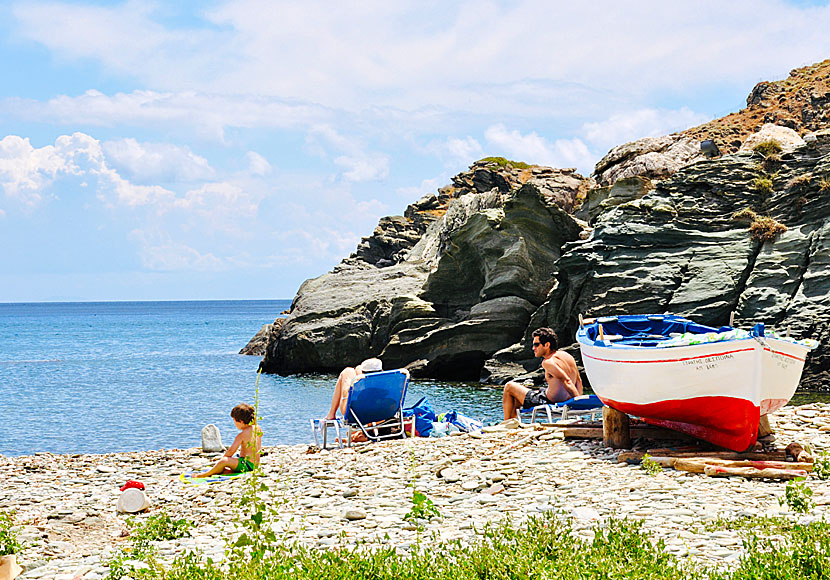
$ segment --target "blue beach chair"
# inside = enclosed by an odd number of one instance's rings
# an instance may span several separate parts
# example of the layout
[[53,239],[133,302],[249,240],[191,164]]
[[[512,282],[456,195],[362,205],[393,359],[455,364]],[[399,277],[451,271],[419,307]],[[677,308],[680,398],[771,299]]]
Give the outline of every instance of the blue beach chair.
[[529,409],[519,409],[517,413],[520,423],[523,417],[530,416],[530,423],[534,423],[537,419],[537,417],[546,418],[548,423],[551,423],[575,417],[589,417],[593,420],[596,415],[601,416],[603,404],[601,400],[595,394],[581,395],[562,402],[536,406]]
[[319,419],[310,419],[316,445],[319,446],[322,438],[322,448],[326,448],[328,430],[331,426],[336,430],[339,448],[342,448],[344,439],[341,435],[341,427],[347,431],[345,439],[348,446],[351,446],[352,432],[359,429],[371,442],[389,438],[406,438],[405,423],[412,422],[412,418],[404,419],[402,410],[409,379],[407,370],[399,369],[365,374],[354,382],[350,389],[344,417],[331,420]]

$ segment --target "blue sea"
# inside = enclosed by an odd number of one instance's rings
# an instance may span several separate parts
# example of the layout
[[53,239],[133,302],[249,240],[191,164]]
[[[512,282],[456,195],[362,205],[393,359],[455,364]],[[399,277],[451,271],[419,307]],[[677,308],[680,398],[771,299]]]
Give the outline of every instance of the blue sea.
[[[235,301],[95,302],[73,303],[0,303],[0,454],[15,456],[40,452],[67,453],[96,453],[200,446],[202,426],[212,423],[219,427],[225,444],[231,443],[237,432],[228,413],[236,403],[254,401],[259,358],[236,354],[260,328],[290,306],[289,300]],[[311,443],[309,417],[322,417],[329,407],[336,377],[326,375],[260,376],[259,401],[265,445]],[[426,395],[438,411],[454,410],[485,420],[501,420],[501,391],[468,384],[413,381],[408,392],[407,405]]]

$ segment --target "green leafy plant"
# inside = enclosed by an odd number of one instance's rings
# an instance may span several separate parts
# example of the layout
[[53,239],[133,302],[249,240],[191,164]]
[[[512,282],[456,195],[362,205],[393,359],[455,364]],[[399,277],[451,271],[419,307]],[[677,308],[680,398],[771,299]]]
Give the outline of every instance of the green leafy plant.
[[641,470],[645,471],[648,475],[653,476],[662,473],[662,469],[661,465],[654,460],[648,453],[643,455],[640,466]]
[[787,227],[768,216],[758,216],[750,226],[750,235],[752,239],[761,242],[774,241],[781,234],[787,231]]
[[423,520],[428,520],[434,517],[441,517],[441,513],[430,499],[424,494],[418,491],[413,491],[412,502],[412,509],[405,515],[403,519],[408,521]]
[[785,490],[785,497],[778,500],[780,505],[787,505],[790,510],[800,513],[807,513],[816,505],[812,498],[813,492],[811,488],[807,485],[804,478],[795,478],[787,483]]
[[755,580],[761,578],[786,580],[826,578],[830,569],[830,524],[824,520],[805,524],[793,523],[789,528],[781,532],[775,531],[764,532],[759,531],[747,534],[744,540],[744,553],[735,570],[711,570],[709,576],[712,580]]
[[266,501],[266,495],[270,489],[260,479],[259,474],[256,470],[247,481],[239,500],[239,513],[235,521],[242,532],[228,547],[226,553],[231,561],[237,563],[242,562],[255,565],[262,562],[268,555],[274,551],[277,537],[270,524],[276,517],[276,506]]
[[[121,547],[113,554],[108,563],[109,572],[106,580],[119,580],[125,576],[139,580],[156,578],[162,569],[160,565],[156,560],[157,551],[151,542],[176,539],[188,536],[195,523],[184,518],[174,520],[167,512],[163,511],[139,522],[134,518],[127,518],[127,525],[130,530],[130,546]],[[132,563],[141,561],[140,565]]]
[[192,521],[184,518],[174,519],[165,511],[163,511],[150,517],[143,522],[136,522],[134,518],[128,518],[127,523],[130,528],[130,537],[134,542],[170,540],[185,537],[190,535],[190,531],[196,524]]
[[10,555],[19,553],[22,549],[22,545],[19,540],[17,530],[14,526],[13,512],[11,513],[0,511],[0,556]]
[[820,479],[825,480],[830,479],[830,453],[824,451],[814,459],[813,473]]

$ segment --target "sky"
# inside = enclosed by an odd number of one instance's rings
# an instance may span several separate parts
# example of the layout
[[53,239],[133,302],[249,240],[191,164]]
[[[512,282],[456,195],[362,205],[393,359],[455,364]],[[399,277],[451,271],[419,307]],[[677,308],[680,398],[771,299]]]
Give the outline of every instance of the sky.
[[756,82],[785,78],[791,69],[830,58],[830,5],[826,2],[743,1],[723,2],[573,2],[538,0],[452,2],[445,0],[339,2],[259,0],[217,1],[25,1],[0,3],[0,302],[131,300],[292,299],[303,280],[323,274],[354,250],[361,237],[370,235],[381,216],[401,214],[407,205],[440,187],[481,157],[496,156],[558,167],[575,167],[585,176],[611,147],[642,137],[668,134],[739,110]]

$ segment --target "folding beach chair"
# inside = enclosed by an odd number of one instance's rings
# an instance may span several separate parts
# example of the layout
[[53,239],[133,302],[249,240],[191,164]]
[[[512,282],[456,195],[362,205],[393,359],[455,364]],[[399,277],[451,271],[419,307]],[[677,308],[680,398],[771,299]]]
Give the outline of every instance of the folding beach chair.
[[[351,446],[352,432],[359,429],[371,442],[389,438],[406,438],[405,424],[414,422],[413,418],[404,419],[402,411],[409,378],[408,372],[403,369],[367,373],[353,383],[350,390],[344,417],[331,420],[319,419],[311,419],[311,426],[317,446],[322,438],[322,448],[326,448],[328,429],[333,426],[337,434],[338,444],[342,449],[344,439],[341,435],[341,429],[345,429],[347,446]],[[414,426],[410,425],[410,432],[414,433]]]
[[521,423],[523,417],[530,416],[530,423],[534,423],[539,418],[546,418],[548,423],[551,423],[575,417],[589,417],[592,421],[598,414],[601,418],[603,403],[595,394],[589,395],[581,395],[562,402],[536,406],[529,409],[518,409],[517,414],[518,418]]

